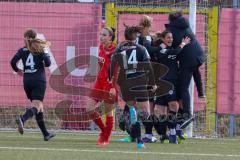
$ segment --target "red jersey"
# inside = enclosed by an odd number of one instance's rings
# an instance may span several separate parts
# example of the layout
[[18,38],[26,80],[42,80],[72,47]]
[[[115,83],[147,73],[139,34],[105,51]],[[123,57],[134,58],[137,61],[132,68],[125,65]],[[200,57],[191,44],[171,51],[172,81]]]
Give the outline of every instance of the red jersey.
[[98,62],[100,67],[100,70],[99,70],[97,78],[99,79],[106,80],[107,82],[109,71],[110,64],[111,60],[111,57],[116,48],[116,47],[113,43],[109,45],[108,48],[105,48],[103,44],[100,45],[99,48]]

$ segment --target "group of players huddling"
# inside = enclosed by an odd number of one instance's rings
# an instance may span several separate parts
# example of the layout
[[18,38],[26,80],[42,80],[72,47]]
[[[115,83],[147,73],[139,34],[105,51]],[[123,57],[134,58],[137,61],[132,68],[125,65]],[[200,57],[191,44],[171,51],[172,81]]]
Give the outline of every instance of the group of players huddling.
[[[156,140],[152,133],[153,127],[159,135],[162,143],[166,141],[173,144],[178,144],[178,139],[185,139],[182,129],[186,127],[194,118],[190,112],[190,99],[189,90],[190,81],[193,75],[197,87],[199,98],[205,98],[199,68],[204,62],[204,53],[199,43],[191,30],[187,19],[183,17],[182,12],[169,13],[169,24],[165,24],[166,29],[162,32],[158,32],[151,35],[150,32],[153,19],[143,14],[137,26],[131,26],[125,25],[125,29],[124,34],[125,40],[119,43],[117,47],[114,43],[115,35],[115,29],[108,27],[102,29],[100,35],[100,42],[98,60],[100,68],[90,95],[91,99],[88,104],[88,108],[92,108],[102,102],[108,111],[106,115],[106,122],[104,123],[99,112],[93,109],[89,111],[89,115],[100,129],[101,132],[97,141],[97,145],[107,145],[114,125],[113,109],[118,101],[118,95],[126,104],[122,117],[119,124],[120,128],[128,132],[129,137],[120,140],[123,141],[136,141],[138,149],[145,148],[144,142],[155,142]],[[50,66],[50,59],[48,54],[44,52],[44,48],[50,44],[48,42],[37,39],[35,30],[29,29],[24,34],[25,47],[21,48],[11,60],[11,64],[14,71],[23,76],[24,82],[24,89],[29,100],[31,100],[33,107],[29,109],[22,115],[17,117],[16,122],[20,133],[23,134],[23,127],[25,122],[31,117],[36,116],[36,120],[38,125],[41,130],[46,141],[55,136],[53,133],[49,133],[46,129],[43,116],[43,102],[46,86],[46,81],[44,67]],[[22,70],[17,67],[17,62],[22,59],[24,67]],[[141,121],[145,129],[145,138],[141,137]],[[141,110],[141,114],[137,113]]]

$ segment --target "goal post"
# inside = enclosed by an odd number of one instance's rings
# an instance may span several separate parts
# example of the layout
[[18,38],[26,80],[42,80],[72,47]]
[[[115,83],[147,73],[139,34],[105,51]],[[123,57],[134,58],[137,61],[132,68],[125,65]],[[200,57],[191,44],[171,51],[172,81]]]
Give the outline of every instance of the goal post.
[[[203,8],[205,7],[197,8],[197,5],[195,10],[196,14],[193,21],[196,21],[196,17],[199,15],[206,15],[204,27],[205,27],[207,33],[204,33],[206,37],[206,44],[205,49],[207,57],[206,63],[205,80],[206,96],[206,100],[204,118],[204,129],[202,128],[199,130],[203,129],[205,134],[215,134],[215,129],[216,97],[216,65],[217,41],[217,35],[218,11],[218,7],[210,8]],[[107,3],[105,8],[106,12],[106,25],[109,27],[113,27],[119,30],[118,26],[119,20],[119,16],[122,14],[167,14],[179,10],[179,8],[173,7],[169,8],[161,7],[146,7],[142,6],[140,7],[132,6],[128,7],[114,4],[115,3]],[[190,21],[192,21],[191,14],[191,4],[189,4],[189,7],[181,8],[184,14],[190,14]],[[191,128],[189,132],[190,137],[192,135],[191,131],[195,129]],[[192,92],[192,100],[194,95]],[[195,87],[192,85],[193,89]],[[191,109],[194,111],[194,108]],[[196,124],[193,126],[196,127]],[[192,102],[193,104],[193,99]]]

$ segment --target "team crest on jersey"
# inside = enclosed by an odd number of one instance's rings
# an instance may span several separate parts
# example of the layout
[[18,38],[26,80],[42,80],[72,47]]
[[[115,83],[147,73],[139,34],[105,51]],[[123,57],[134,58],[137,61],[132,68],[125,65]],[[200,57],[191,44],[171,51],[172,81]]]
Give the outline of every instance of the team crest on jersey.
[[98,60],[100,63],[104,63],[105,61],[106,60],[102,57],[98,57]]
[[172,95],[173,94],[173,90],[169,90],[169,94]]
[[168,59],[174,59],[172,60],[176,59],[176,55],[168,55]]

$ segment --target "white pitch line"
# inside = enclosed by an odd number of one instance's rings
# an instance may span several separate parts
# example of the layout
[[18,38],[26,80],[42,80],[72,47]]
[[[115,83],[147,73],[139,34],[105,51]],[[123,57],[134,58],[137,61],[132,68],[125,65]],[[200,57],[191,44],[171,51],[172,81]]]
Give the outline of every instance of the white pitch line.
[[[220,140],[215,142],[211,141],[211,144],[210,142],[194,141],[195,142],[189,141],[185,141],[184,144],[209,144],[216,145],[216,144],[220,145],[224,145],[229,143],[225,143],[221,141],[232,141],[232,139],[223,139],[225,140]],[[95,135],[90,135],[92,134],[87,135],[79,134],[79,137],[75,137],[63,136],[61,136],[65,134],[60,134],[60,136],[55,137],[58,139],[74,140],[86,140],[86,138],[80,136],[97,136]],[[12,138],[25,138],[27,137],[16,136],[18,135],[14,136],[16,135],[8,135],[10,136],[5,136],[3,137]],[[40,137],[38,137],[35,135],[28,134],[27,136],[29,137],[27,138],[40,139]],[[120,141],[114,140],[110,140],[113,142],[118,142]],[[236,140],[239,141],[239,139],[235,139],[236,142]],[[207,138],[206,140],[208,140]]]
[[104,150],[98,150],[76,149],[52,148],[36,148],[18,147],[0,147],[0,149],[11,150],[35,150],[40,151],[38,150],[47,151],[58,151],[75,152],[92,152],[97,153],[95,152],[102,153],[113,153],[130,154],[138,154],[161,155],[168,155],[185,156],[201,156],[218,157],[240,157],[240,155],[232,155],[216,154],[212,154],[190,153],[184,153],[164,152],[144,152],[136,151],[138,152],[130,151],[122,151]]

